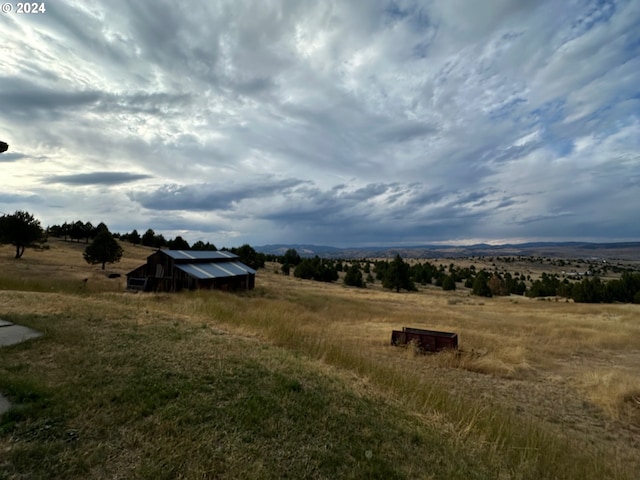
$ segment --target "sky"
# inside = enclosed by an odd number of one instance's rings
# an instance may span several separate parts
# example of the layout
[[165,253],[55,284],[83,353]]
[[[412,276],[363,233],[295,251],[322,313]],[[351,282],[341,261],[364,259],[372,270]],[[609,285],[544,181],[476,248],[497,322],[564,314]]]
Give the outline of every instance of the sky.
[[0,157],[0,213],[29,210],[46,226],[76,220],[106,223],[113,232],[154,229],[169,238],[179,235],[191,242],[202,240],[225,246],[283,243],[346,246],[494,243],[537,241],[640,241],[640,1],[565,0],[291,1],[50,0],[43,2],[45,12],[30,13],[0,12],[0,139],[10,146]]

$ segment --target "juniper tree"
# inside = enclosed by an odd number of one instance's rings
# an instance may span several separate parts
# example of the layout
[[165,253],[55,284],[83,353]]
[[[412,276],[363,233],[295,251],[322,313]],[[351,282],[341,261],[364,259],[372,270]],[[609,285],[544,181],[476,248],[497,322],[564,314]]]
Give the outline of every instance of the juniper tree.
[[390,262],[382,278],[383,287],[389,289],[396,289],[396,293],[403,289],[410,291],[415,291],[416,287],[411,279],[410,274],[409,265],[402,260],[401,256],[397,254],[394,260]]
[[14,245],[16,249],[15,259],[21,258],[24,253],[25,247],[41,239],[44,233],[40,223],[33,215],[25,211],[17,211],[13,214],[0,216],[0,243],[8,243]]
[[354,263],[347,269],[346,274],[344,278],[344,284],[348,285],[362,288],[364,285],[363,280],[363,276],[358,265]]
[[110,263],[119,262],[123,253],[123,249],[108,231],[101,231],[95,238],[91,244],[87,246],[83,254],[84,259],[90,264],[102,264],[102,270],[105,270],[105,263]]

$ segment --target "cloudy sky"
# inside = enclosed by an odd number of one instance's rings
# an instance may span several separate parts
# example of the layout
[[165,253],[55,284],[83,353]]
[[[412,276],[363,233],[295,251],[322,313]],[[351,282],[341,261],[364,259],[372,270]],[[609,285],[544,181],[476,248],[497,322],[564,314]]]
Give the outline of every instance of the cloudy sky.
[[224,245],[283,243],[306,243],[351,246],[490,241],[567,240],[616,241],[640,238],[640,1],[522,0],[212,1],[75,1],[47,0],[44,13],[17,14],[0,12],[0,138],[11,146],[0,157],[0,213],[29,210],[46,225],[78,219],[106,223],[114,231],[146,230]]

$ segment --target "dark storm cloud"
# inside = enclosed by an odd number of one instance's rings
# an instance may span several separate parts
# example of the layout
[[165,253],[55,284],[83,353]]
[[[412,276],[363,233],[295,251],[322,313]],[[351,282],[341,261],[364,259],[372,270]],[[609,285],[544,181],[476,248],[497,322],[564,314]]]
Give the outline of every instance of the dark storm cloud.
[[228,210],[243,200],[267,197],[284,194],[291,189],[307,182],[295,179],[285,179],[279,180],[273,179],[258,183],[246,183],[235,185],[221,185],[209,183],[205,184],[183,185],[164,185],[150,192],[130,192],[129,197],[143,206],[151,210],[170,210],[203,211]]
[[379,139],[383,142],[404,142],[426,136],[433,133],[437,130],[435,127],[417,122],[407,122],[394,124],[386,128],[380,129],[380,131],[376,132]]
[[0,155],[0,162],[14,162],[25,158],[29,158],[25,155],[20,153],[9,153],[5,152]]
[[[0,191],[0,204],[15,204],[19,205],[30,204],[39,204],[43,202],[43,199],[39,195],[7,193]],[[9,213],[7,212],[0,212],[3,213]]]
[[172,94],[160,92],[150,94],[138,92],[131,93],[103,95],[97,103],[96,108],[97,111],[110,113],[117,112],[125,114],[168,115],[174,115],[179,111],[183,109],[193,101],[193,96],[189,94]]
[[462,194],[443,191],[434,192],[426,191],[420,184],[372,184],[360,189],[349,191],[343,185],[326,191],[316,187],[303,187],[288,192],[286,201],[271,210],[260,213],[260,217],[269,219],[281,227],[294,225],[320,233],[327,238],[337,232],[359,233],[369,235],[377,231],[381,238],[391,238],[397,234],[398,225],[402,226],[403,235],[416,239],[421,235],[437,236],[442,240],[444,232],[452,232],[454,224],[456,229],[469,228],[486,216],[486,210],[498,210],[512,204],[504,198],[489,198],[496,193],[491,191]]
[[192,94],[171,94],[159,92],[149,94],[140,92],[118,94],[93,91],[67,91],[50,88],[45,88],[27,81],[9,77],[0,77],[0,104],[5,115],[14,115],[25,117],[44,114],[58,117],[67,111],[90,108],[94,105],[100,111],[106,112],[117,111],[132,113],[165,114],[169,111],[182,107],[192,101]]
[[56,183],[79,186],[90,185],[119,185],[145,179],[152,178],[151,176],[143,174],[134,174],[126,172],[93,172],[84,174],[61,175],[46,177],[42,180],[46,183]]
[[82,108],[94,104],[101,98],[101,93],[93,91],[68,91],[42,87],[27,81],[9,77],[0,77],[0,103],[4,116],[29,118],[34,117],[52,118],[61,116],[62,112]]

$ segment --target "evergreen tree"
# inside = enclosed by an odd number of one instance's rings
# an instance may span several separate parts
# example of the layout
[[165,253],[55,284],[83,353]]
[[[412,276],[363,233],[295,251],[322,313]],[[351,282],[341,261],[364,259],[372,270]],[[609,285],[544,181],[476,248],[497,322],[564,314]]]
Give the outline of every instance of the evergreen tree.
[[281,261],[280,263],[284,264],[288,264],[293,266],[297,266],[301,261],[301,257],[295,249],[288,249],[283,256]]
[[110,263],[119,262],[123,253],[123,249],[108,231],[101,231],[95,238],[90,245],[86,246],[83,256],[86,262],[90,264],[96,264],[101,263],[103,271],[105,268],[105,264]]
[[410,268],[411,275],[414,282],[418,282],[423,285],[431,284],[434,276],[437,276],[438,272],[436,268],[428,262],[423,263],[425,264],[418,263],[414,265]]
[[537,297],[554,296],[557,294],[557,290],[560,285],[560,281],[557,275],[548,275],[545,271],[541,275],[540,279],[534,281],[531,286],[530,290],[527,292],[527,296],[532,297]]
[[153,240],[152,245],[155,248],[160,248],[165,247],[167,246],[167,242],[163,234],[159,234],[154,236]]
[[67,241],[67,238],[70,234],[72,227],[72,225],[66,222],[65,221],[61,227],[60,234],[64,237],[64,241]]
[[604,288],[603,284],[599,278],[596,277],[592,280],[585,278],[581,282],[574,284],[572,291],[572,296],[575,302],[584,303],[599,303],[603,301],[604,295]]
[[635,299],[640,291],[640,273],[632,273],[627,271],[623,273],[620,279],[608,281],[604,286],[603,301],[608,302],[613,302],[636,303]]
[[256,270],[264,267],[265,262],[263,254],[257,252],[254,248],[247,244],[245,244],[240,247],[231,249],[231,252],[239,256],[239,260],[246,265]]
[[153,229],[148,229],[143,235],[141,240],[143,246],[153,246],[155,235],[155,233]]
[[62,227],[59,225],[51,225],[50,227],[49,225],[45,231],[46,235],[49,235],[58,238],[62,236]]
[[312,259],[307,258],[303,259],[296,267],[294,271],[294,276],[298,278],[311,279],[318,281],[330,282],[335,281],[339,278],[338,273],[332,262],[322,260],[317,256]]
[[382,280],[384,288],[391,289],[395,289],[397,293],[402,289],[410,291],[415,291],[416,287],[411,279],[409,269],[409,265],[405,263],[399,254],[397,254],[394,260],[390,262]]
[[364,286],[363,279],[363,275],[358,265],[354,263],[347,269],[346,274],[344,278],[344,284],[348,285],[362,288]]
[[217,251],[217,247],[213,244],[206,242],[206,243],[201,240],[197,240],[191,247],[192,250],[207,251]]
[[486,271],[481,270],[476,276],[473,282],[472,293],[474,295],[487,297],[491,297],[492,295],[491,291],[488,284],[488,280]]
[[0,216],[0,243],[8,243],[16,246],[16,253],[14,258],[18,259],[22,257],[26,246],[43,238],[44,233],[41,227],[40,221],[36,219],[33,215],[25,211],[17,211],[13,214]]
[[[105,223],[101,222],[93,229],[93,231],[92,235],[95,237],[98,234],[105,231],[109,233],[109,229]],[[91,225],[89,222],[88,225]]]
[[307,279],[313,279],[315,271],[313,265],[309,259],[304,259],[298,264],[294,270],[294,276],[298,278]]
[[442,286],[443,290],[448,291],[455,290],[456,288],[456,283],[452,275],[446,275],[443,280],[442,282]]
[[[90,238],[95,238],[95,237],[97,233],[91,222],[87,222],[82,225],[82,238],[84,238],[86,243],[88,244]],[[106,228],[107,228],[105,224],[101,224]]]
[[141,243],[141,237],[140,235],[136,229],[134,229],[128,236],[129,241],[133,244],[137,245]]
[[326,282],[330,282],[337,281],[339,278],[338,272],[333,264],[323,264],[322,265],[320,277],[318,280]]
[[384,277],[389,267],[389,262],[387,261],[378,261],[375,263],[375,267],[376,279],[381,281]]
[[176,236],[175,239],[169,241],[168,244],[169,248],[175,250],[189,250],[190,248],[189,243],[180,236]]
[[85,232],[85,224],[81,221],[77,221],[72,223],[70,227],[69,235],[71,240],[75,240],[79,242],[81,238],[84,238]]

